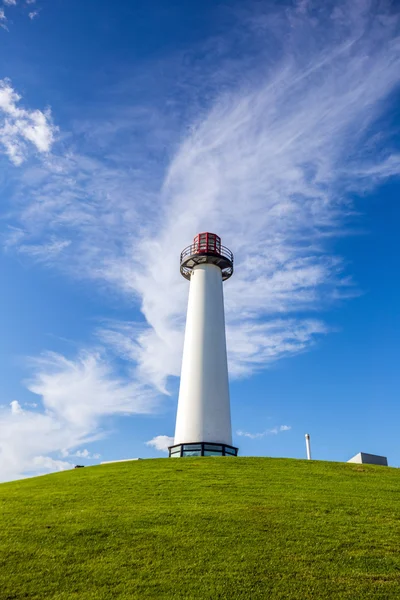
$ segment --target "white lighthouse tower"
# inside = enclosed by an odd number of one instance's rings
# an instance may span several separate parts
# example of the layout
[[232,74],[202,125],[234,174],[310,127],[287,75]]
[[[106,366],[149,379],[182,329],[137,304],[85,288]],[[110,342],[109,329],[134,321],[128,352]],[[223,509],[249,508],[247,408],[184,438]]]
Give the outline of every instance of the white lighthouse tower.
[[190,281],[190,286],[176,425],[174,445],[169,448],[170,457],[222,455],[236,456],[238,449],[232,446],[232,439],[224,312],[223,293],[223,282],[233,275],[233,253],[221,245],[221,240],[217,235],[210,233],[200,233],[195,237],[192,245],[184,249],[180,258],[180,270],[182,275]]

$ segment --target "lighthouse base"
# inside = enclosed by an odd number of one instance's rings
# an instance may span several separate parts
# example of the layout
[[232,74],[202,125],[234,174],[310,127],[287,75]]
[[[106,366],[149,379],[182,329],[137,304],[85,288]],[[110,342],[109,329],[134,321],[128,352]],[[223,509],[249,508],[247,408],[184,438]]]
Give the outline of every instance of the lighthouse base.
[[175,458],[179,457],[202,456],[237,456],[238,452],[238,448],[228,445],[215,443],[217,444],[202,442],[197,443],[178,444],[169,447],[169,457],[173,457]]

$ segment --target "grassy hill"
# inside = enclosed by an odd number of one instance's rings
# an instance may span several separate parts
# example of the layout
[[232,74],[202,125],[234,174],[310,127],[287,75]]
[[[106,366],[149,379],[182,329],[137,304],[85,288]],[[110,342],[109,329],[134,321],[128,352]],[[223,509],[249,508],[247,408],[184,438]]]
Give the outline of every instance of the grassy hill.
[[97,599],[252,599],[382,599],[400,598],[400,470],[380,467],[283,459],[212,457],[150,460],[92,467],[0,485],[0,600],[30,599],[84,600]]

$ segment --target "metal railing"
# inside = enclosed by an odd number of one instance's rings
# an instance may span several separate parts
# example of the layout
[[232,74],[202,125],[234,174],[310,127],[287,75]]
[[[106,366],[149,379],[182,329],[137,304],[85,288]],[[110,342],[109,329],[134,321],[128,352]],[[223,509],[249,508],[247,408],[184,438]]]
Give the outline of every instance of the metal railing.
[[227,247],[221,245],[220,249],[215,249],[204,247],[198,244],[192,244],[187,247],[181,252],[180,259],[181,265],[187,257],[195,255],[206,255],[219,256],[228,260],[233,264],[234,259],[233,254]]

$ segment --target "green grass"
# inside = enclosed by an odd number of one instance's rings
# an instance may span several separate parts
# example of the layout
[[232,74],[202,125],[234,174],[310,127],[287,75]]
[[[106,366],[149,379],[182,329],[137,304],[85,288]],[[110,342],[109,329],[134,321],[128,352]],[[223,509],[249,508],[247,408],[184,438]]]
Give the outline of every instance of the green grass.
[[400,598],[400,470],[380,467],[283,459],[210,457],[198,458],[149,460],[92,467],[0,485],[0,600],[30,599],[84,600],[93,599],[235,599],[351,600]]

